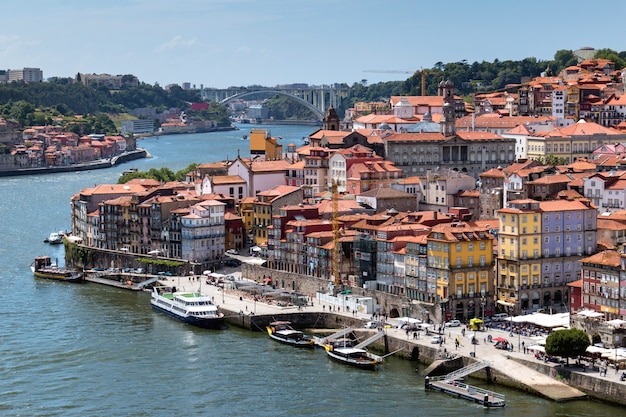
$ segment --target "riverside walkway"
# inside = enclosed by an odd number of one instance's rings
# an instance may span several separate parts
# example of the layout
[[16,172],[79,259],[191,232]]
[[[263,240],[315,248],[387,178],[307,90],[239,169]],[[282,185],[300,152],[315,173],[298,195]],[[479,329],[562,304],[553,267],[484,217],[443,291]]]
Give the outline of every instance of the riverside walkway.
[[[385,334],[389,337],[404,341],[412,345],[439,349],[440,359],[444,359],[446,355],[488,360],[491,368],[501,375],[505,375],[517,385],[528,391],[555,401],[565,401],[586,398],[585,393],[553,377],[533,369],[533,363],[540,363],[533,354],[520,351],[521,341],[528,347],[533,343],[532,339],[516,335],[510,336],[508,332],[495,329],[476,333],[478,344],[474,345],[470,342],[475,333],[470,331],[462,332],[463,327],[446,328],[443,334],[445,342],[439,345],[431,343],[431,336],[425,336],[423,332],[418,332],[416,337],[402,329],[392,327],[384,329]],[[330,306],[319,304],[315,301],[310,305],[300,307],[292,306],[281,306],[274,302],[270,304],[249,298],[241,291],[227,289],[223,291],[221,287],[204,283],[205,277],[163,277],[159,282],[166,285],[174,285],[181,291],[197,291],[200,287],[203,292],[212,296],[215,304],[228,311],[247,315],[252,314],[270,316],[287,313],[330,313]],[[626,394],[626,383],[620,381],[618,374],[610,371],[601,377],[600,372],[565,367],[568,371],[582,373],[588,378],[598,378],[600,384],[604,381],[616,382],[622,384]],[[511,351],[497,349],[488,341],[488,336],[506,338],[517,346]],[[332,314],[354,319],[360,319],[364,322],[371,320],[371,315],[362,313],[333,311]],[[237,280],[241,280],[241,273],[237,271],[230,274]],[[560,364],[551,364],[554,370],[562,369]],[[392,325],[396,324],[393,319],[387,319]],[[375,332],[376,330],[359,329],[365,331]],[[455,343],[457,338],[460,342],[457,347]]]

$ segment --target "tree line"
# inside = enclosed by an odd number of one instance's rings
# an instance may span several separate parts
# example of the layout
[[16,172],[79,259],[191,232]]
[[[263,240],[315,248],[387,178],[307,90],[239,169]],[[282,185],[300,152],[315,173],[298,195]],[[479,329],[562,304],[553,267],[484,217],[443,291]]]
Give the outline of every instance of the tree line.
[[184,90],[178,86],[173,86],[166,91],[157,84],[153,85],[141,83],[137,86],[124,85],[119,90],[112,90],[106,86],[99,84],[85,85],[71,78],[53,78],[43,83],[32,83],[16,82],[0,84],[0,117],[17,122],[20,128],[38,125],[50,125],[62,119],[67,122],[71,130],[81,134],[98,133],[118,133],[109,116],[129,113],[132,109],[147,107],[154,108],[159,112],[172,108],[177,108],[197,117],[211,117],[220,127],[229,125],[228,113],[226,109],[214,103],[210,104],[209,109],[191,114],[190,103],[202,101],[198,90]]

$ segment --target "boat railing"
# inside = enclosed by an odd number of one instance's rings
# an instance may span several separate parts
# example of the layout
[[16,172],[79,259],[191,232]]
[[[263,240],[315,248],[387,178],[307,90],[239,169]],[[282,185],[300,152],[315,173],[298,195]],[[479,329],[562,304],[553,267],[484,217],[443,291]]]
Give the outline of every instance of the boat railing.
[[445,380],[451,381],[459,379],[472,373],[482,369],[491,365],[490,361],[480,360],[467,366],[457,370],[445,375]]
[[443,376],[439,376],[429,377],[429,382],[443,382],[462,390],[466,390],[470,394],[480,394],[484,396],[489,396],[490,400],[489,402],[493,404],[505,404],[505,395],[489,390],[467,384],[461,381],[449,381],[445,375]]

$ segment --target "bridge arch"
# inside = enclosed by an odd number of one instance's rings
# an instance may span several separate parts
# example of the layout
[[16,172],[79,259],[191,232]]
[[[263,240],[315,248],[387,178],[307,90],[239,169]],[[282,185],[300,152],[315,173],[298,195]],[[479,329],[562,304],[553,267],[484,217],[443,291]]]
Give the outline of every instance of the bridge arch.
[[257,91],[250,91],[236,94],[220,101],[219,102],[220,105],[225,105],[229,103],[234,100],[243,98],[247,96],[253,95],[257,95],[261,93],[271,95],[281,95],[286,96],[292,99],[301,104],[310,110],[319,117],[322,121],[325,115],[324,112],[305,100],[297,96],[283,91],[275,90],[259,90]]

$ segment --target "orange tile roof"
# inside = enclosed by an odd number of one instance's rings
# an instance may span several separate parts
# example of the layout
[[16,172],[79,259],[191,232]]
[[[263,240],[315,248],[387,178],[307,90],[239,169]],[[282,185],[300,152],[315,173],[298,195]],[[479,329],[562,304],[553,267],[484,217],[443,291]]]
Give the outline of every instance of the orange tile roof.
[[213,184],[217,185],[230,184],[246,183],[246,181],[238,175],[228,175],[226,176],[213,176],[212,179]]
[[256,173],[269,172],[281,171],[285,171],[291,168],[291,162],[284,160],[277,160],[275,161],[253,161],[251,164],[251,170]]
[[604,265],[614,267],[619,267],[620,265],[621,256],[618,252],[611,250],[606,250],[608,251],[603,251],[586,258],[580,259],[580,263],[591,263],[600,265]]
[[582,210],[594,209],[595,208],[592,204],[589,207],[582,202],[588,200],[584,199],[578,199],[573,201],[567,200],[541,201],[540,204],[540,210],[546,212],[554,211],[555,212],[561,211]]

